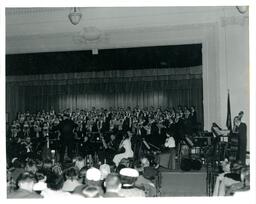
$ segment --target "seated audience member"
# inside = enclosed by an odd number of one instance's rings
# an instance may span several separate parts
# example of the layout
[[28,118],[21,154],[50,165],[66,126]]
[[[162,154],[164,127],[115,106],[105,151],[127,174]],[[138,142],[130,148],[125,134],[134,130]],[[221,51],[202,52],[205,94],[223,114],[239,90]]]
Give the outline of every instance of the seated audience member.
[[11,177],[13,181],[15,181],[16,184],[16,181],[19,175],[25,172],[25,171],[22,164],[18,158],[16,157],[12,159],[12,166],[9,170],[11,173],[10,177]]
[[43,197],[33,191],[33,188],[35,181],[34,175],[29,172],[25,172],[21,174],[20,175],[17,179],[17,183],[18,189],[15,191],[7,195],[8,198],[41,198]]
[[136,169],[139,173],[139,175],[135,183],[135,187],[136,186],[140,188],[145,186],[143,185],[149,185],[154,186],[154,185],[150,180],[145,178],[143,175],[143,168],[139,166],[137,166]]
[[241,180],[241,174],[240,176],[242,166],[240,164],[236,163],[232,163],[230,167],[230,172],[226,172],[223,176],[224,177],[220,177],[217,181],[216,179],[216,183],[213,196],[225,196],[228,189],[229,188],[234,184],[239,183]]
[[145,192],[142,190],[136,187],[135,188],[135,183],[139,175],[138,171],[134,169],[130,168],[122,168],[120,172],[120,176],[122,185],[122,189],[120,191],[120,195],[124,196],[125,197],[145,197]]
[[227,188],[226,195],[227,196],[236,195],[241,193],[242,192],[250,190],[250,176],[249,167],[244,167],[241,171],[241,182],[233,184],[228,190]]
[[16,186],[12,178],[11,177],[11,173],[7,168],[7,173],[6,171],[7,175],[7,193],[10,193],[15,190]]
[[59,163],[55,163],[57,164],[53,165],[51,171],[56,174],[58,175],[62,175],[63,172],[62,169],[61,165]]
[[70,194],[70,193],[62,191],[63,183],[64,185],[64,180],[63,176],[53,173],[49,173],[51,174],[47,175],[46,184],[47,182],[47,188],[42,191],[41,194],[44,198],[56,198],[60,197],[60,198],[64,196],[69,196]]
[[92,167],[91,168],[87,170],[86,175],[86,180],[85,184],[82,184],[76,187],[73,192],[75,194],[79,194],[81,195],[83,190],[87,187],[90,186],[94,186],[99,188],[100,190],[101,195],[103,195],[102,184],[101,177],[101,173],[99,169]]
[[79,183],[84,184],[86,184],[86,177],[87,167],[83,167],[82,170],[81,168],[78,174],[78,179]]
[[42,165],[42,169],[40,170],[47,172],[51,172],[52,170],[53,165],[51,160],[45,160]]
[[157,176],[158,172],[154,167],[150,166],[150,164],[149,160],[145,157],[141,159],[141,163],[143,170],[143,177],[147,178],[145,179],[154,180]]
[[80,171],[85,165],[85,160],[80,156],[76,158],[74,162],[75,162],[75,167]]
[[120,195],[121,186],[122,186],[120,179],[118,175],[119,174],[109,174],[106,178],[104,184],[104,185],[106,189],[106,193],[105,191],[104,197],[124,197]]
[[79,172],[78,181],[82,184],[86,184],[86,177],[87,167],[82,167],[84,168],[81,168]]
[[101,180],[104,180],[110,173],[111,172],[110,167],[108,164],[102,164],[100,167],[101,176]]
[[63,191],[67,192],[71,192],[78,186],[82,184],[78,181],[78,173],[76,169],[74,168],[70,168],[70,170],[69,168],[65,174],[66,180],[63,185],[62,190]]
[[222,163],[221,161],[222,172],[223,173],[221,173],[217,176],[214,188],[213,195],[214,196],[218,196],[219,194],[219,190],[220,186],[225,174],[230,173],[230,163],[226,158]]
[[26,164],[25,169],[25,171],[30,172],[33,174],[35,174],[37,171],[38,170],[36,164],[33,160],[29,160]]
[[36,176],[36,180],[38,181],[34,184],[33,189],[35,192],[41,193],[41,191],[45,190],[47,187],[46,180],[47,176],[45,176],[45,175],[41,173],[37,173]]
[[139,174],[139,175],[135,183],[135,186],[141,189],[144,189],[146,197],[156,197],[157,193],[156,194],[156,189],[155,185],[151,180],[147,179],[143,176],[143,168],[138,165],[136,168],[138,170]]

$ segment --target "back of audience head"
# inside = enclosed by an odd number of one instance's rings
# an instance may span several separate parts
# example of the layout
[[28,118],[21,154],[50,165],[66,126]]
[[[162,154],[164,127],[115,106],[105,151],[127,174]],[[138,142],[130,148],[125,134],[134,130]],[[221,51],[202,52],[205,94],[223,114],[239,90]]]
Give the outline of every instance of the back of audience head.
[[67,180],[71,180],[71,181],[79,179],[78,178],[78,170],[77,172],[76,168],[72,167],[70,168],[66,171],[65,176]]
[[52,172],[59,175],[62,175],[63,171],[62,172],[62,168],[60,164],[55,164],[52,168]]
[[35,178],[33,174],[29,172],[23,172],[25,173],[21,173],[18,177],[16,183],[18,188],[32,192],[33,191],[33,187],[35,182]]
[[139,172],[137,170],[130,168],[124,168],[120,171],[119,175],[120,173],[120,177],[122,185],[122,186],[126,187],[130,186],[134,186],[135,183],[139,175]]
[[118,174],[112,174],[114,173],[110,174],[106,177],[104,184],[105,188],[106,188],[106,192],[116,192],[120,191],[122,185],[121,184],[120,178],[119,178]]
[[49,173],[51,174],[47,175],[46,184],[47,182],[47,187],[52,190],[57,191],[62,189],[64,183],[64,179],[63,176],[53,173]]
[[31,173],[35,174],[37,171],[38,170],[36,164],[33,160],[28,160],[25,167],[25,171],[31,172]]
[[80,156],[78,156],[75,160],[75,166],[78,170],[82,169],[85,165],[85,163],[84,159]]
[[110,175],[111,170],[109,165],[108,164],[104,164],[100,166],[101,178],[101,180],[104,180],[108,175],[109,173]]
[[101,182],[101,173],[99,169],[92,167],[88,169],[86,173],[86,182],[88,185],[95,186],[99,186]]
[[11,162],[13,167],[16,168],[23,168],[24,165],[22,163],[16,156],[15,158],[13,158]]

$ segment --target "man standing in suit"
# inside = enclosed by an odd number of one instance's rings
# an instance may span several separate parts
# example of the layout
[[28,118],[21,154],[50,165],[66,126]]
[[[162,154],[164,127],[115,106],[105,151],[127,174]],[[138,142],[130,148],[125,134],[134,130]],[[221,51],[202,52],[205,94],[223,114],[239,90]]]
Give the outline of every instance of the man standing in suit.
[[70,119],[69,120],[69,115],[65,114],[63,120],[59,125],[59,129],[61,134],[60,137],[61,146],[60,155],[60,162],[63,162],[64,160],[64,158],[66,147],[67,149],[68,156],[71,160],[72,158],[72,149],[73,151],[75,141],[74,136],[74,132],[73,132],[77,125]]
[[238,161],[239,159],[244,166],[246,162],[246,158],[247,140],[247,127],[245,123],[241,122],[241,117],[240,119],[237,115],[234,120],[235,126],[236,126],[236,130],[238,135]]

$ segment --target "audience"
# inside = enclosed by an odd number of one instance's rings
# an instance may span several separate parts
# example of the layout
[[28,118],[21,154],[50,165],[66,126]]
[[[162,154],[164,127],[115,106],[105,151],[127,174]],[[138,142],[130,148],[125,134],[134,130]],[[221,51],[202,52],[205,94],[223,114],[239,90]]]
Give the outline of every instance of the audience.
[[8,198],[41,198],[43,197],[33,191],[33,187],[35,183],[35,178],[33,174],[29,172],[24,172],[19,175],[17,179],[17,185],[18,189],[14,191],[7,195]]

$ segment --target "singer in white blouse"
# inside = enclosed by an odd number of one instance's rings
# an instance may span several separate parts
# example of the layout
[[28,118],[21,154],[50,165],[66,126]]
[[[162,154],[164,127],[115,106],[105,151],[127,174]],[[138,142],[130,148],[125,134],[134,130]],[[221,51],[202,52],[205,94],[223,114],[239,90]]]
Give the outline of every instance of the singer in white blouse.
[[131,142],[132,132],[131,134],[128,130],[128,135],[129,137],[124,139],[120,144],[119,149],[123,147],[125,150],[125,152],[120,154],[115,155],[114,159],[113,157],[113,162],[114,162],[116,166],[118,166],[121,160],[125,158],[130,158],[134,156],[134,154],[132,148]]

